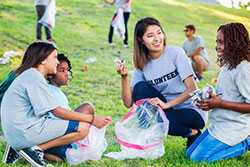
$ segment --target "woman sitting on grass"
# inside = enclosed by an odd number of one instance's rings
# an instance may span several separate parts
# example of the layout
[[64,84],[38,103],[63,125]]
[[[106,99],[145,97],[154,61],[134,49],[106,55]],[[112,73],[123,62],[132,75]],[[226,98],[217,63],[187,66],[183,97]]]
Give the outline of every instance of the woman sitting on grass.
[[[35,42],[28,47],[23,58],[22,63],[14,72],[15,78],[11,83],[4,95],[1,104],[1,122],[5,138],[7,142],[10,146],[7,153],[6,163],[14,162],[16,157],[15,150],[18,150],[20,155],[21,155],[35,167],[47,166],[43,159],[43,152],[51,148],[69,144],[84,138],[88,133],[88,126],[85,124],[92,124],[97,127],[101,128],[108,124],[109,117],[86,114],[78,112],[69,112],[69,110],[60,106],[51,93],[46,79],[49,74],[56,74],[58,61],[57,58],[57,50],[53,44],[44,42]],[[61,119],[50,118],[48,114],[50,112]],[[6,87],[5,81],[2,85]]]
[[175,46],[166,45],[166,36],[158,20],[148,17],[138,21],[135,28],[134,37],[134,55],[133,57],[135,69],[132,80],[132,83],[130,87],[127,67],[122,63],[118,65],[117,72],[121,75],[122,91],[122,98],[126,107],[131,107],[133,103],[140,99],[151,98],[151,103],[162,108],[164,111],[170,123],[169,126],[169,135],[188,137],[187,146],[188,148],[194,140],[199,136],[201,130],[205,125],[207,117],[206,113],[202,111],[197,107],[193,105],[189,95],[197,88],[194,79],[194,73],[191,65],[183,49]]
[[250,87],[250,44],[249,35],[243,24],[239,23],[232,23],[220,26],[217,32],[216,47],[217,54],[221,69],[217,82],[216,93],[219,95],[211,95],[210,100],[200,100],[199,107],[207,111],[211,110],[209,125],[208,129],[191,145],[187,151],[187,156],[194,161],[206,161],[210,162],[232,158],[242,155],[250,149]]

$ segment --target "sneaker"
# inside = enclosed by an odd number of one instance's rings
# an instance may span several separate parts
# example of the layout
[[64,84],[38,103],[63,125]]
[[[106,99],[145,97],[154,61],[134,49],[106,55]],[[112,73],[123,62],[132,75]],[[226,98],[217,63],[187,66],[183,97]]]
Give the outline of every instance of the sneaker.
[[23,149],[19,151],[19,154],[24,158],[34,167],[46,167],[47,165],[47,164],[44,160],[43,158],[44,154],[42,150],[37,146],[34,146],[34,147]]
[[113,48],[115,47],[115,44],[114,43],[110,43],[109,41],[109,46]]
[[124,44],[124,48],[128,48],[128,44]]
[[191,146],[194,141],[201,135],[201,131],[199,129],[198,132],[196,135],[190,136],[187,138],[186,148],[190,148],[188,147]]
[[7,143],[5,150],[3,158],[3,163],[10,164],[12,164],[16,162],[21,158],[17,152],[8,144]]

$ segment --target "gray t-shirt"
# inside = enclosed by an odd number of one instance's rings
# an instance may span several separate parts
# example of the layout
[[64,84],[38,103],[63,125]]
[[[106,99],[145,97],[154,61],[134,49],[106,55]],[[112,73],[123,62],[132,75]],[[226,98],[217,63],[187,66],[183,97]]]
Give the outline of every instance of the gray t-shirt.
[[[49,83],[49,88],[51,93],[54,97],[54,99],[57,103],[58,105],[59,103],[59,106],[69,110],[71,110],[71,108],[70,108],[68,100],[66,96],[62,91],[60,88],[60,87],[50,84]],[[57,117],[51,112],[49,112],[49,116],[55,118],[59,118]]]
[[[128,0],[115,0],[116,11],[116,13],[118,9],[123,7],[123,5],[127,4]],[[126,9],[125,7],[124,12],[131,12],[131,6],[130,5],[126,5]]]
[[199,47],[203,48],[201,52],[201,55],[208,64],[210,63],[209,61],[208,54],[205,47],[204,41],[201,36],[194,36],[192,41],[191,41],[187,39],[184,42],[182,46],[182,47],[187,55],[193,54],[197,48],[201,48]]
[[[210,134],[222,142],[231,146],[239,143],[245,139],[250,135],[250,114],[244,114],[230,110],[218,108],[211,110],[210,119],[210,124],[208,129]],[[218,81],[216,89],[216,93],[218,94],[222,93],[221,99],[232,102],[245,103],[250,103],[250,63],[246,61],[242,61],[236,68],[230,71],[225,65],[221,70],[220,75],[219,73]]]
[[41,5],[45,6],[49,6],[48,5],[50,1],[51,0],[35,0],[34,2],[35,6]]
[[27,70],[21,74],[15,79],[6,92],[3,97],[1,105],[1,122],[4,134],[8,143],[13,147],[17,149],[24,148],[45,142],[52,139],[64,134],[68,125],[68,122],[64,120],[52,123],[51,119],[47,119],[48,112],[54,109],[59,106],[55,101],[54,97],[51,93],[47,82],[44,77],[39,71],[33,68]]
[[[157,59],[153,59],[148,63],[145,66],[142,71],[138,69],[135,70],[133,76],[131,84],[132,88],[136,85],[135,84],[141,81],[145,81],[149,83],[154,87],[165,97],[167,101],[174,99],[179,96],[186,90],[186,86],[183,82],[186,78],[194,74],[192,67],[185,53],[182,48],[173,46],[166,46],[164,53]],[[192,100],[189,99],[184,102],[175,106],[174,105],[174,109],[189,108],[196,110],[202,117],[206,123],[207,117],[207,113],[199,109],[199,108],[192,104]]]

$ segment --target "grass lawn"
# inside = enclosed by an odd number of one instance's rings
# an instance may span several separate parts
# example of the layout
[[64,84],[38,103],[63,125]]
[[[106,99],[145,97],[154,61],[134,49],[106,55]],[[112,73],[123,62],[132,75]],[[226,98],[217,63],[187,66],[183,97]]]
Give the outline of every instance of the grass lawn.
[[[238,10],[204,4],[200,4],[195,1],[189,0],[134,0],[133,7],[133,11],[129,23],[129,49],[123,48],[121,40],[115,37],[114,41],[116,44],[116,48],[109,47],[107,43],[107,37],[110,21],[114,11],[114,6],[105,3],[104,0],[57,0],[57,9],[56,26],[54,30],[53,35],[60,53],[62,52],[69,56],[73,65],[73,78],[69,85],[63,88],[69,99],[72,108],[76,108],[82,101],[87,100],[94,102],[98,113],[112,116],[114,121],[108,128],[106,137],[107,137],[109,146],[106,152],[119,151],[119,146],[114,139],[114,122],[129,110],[123,106],[120,95],[120,79],[115,70],[114,58],[121,57],[125,59],[131,71],[133,69],[132,62],[133,31],[136,21],[141,18],[147,16],[152,16],[158,18],[163,25],[167,34],[167,44],[181,45],[185,37],[182,31],[185,24],[192,23],[196,25],[198,34],[203,36],[208,49],[209,55],[213,63],[210,69],[205,74],[205,79],[198,84],[201,87],[207,83],[211,83],[212,78],[217,76],[218,70],[218,66],[216,65],[215,42],[216,31],[219,25],[230,22],[242,22],[250,32],[250,12],[245,10]],[[35,38],[35,30],[36,16],[33,4],[33,0],[0,0],[0,57],[7,50],[23,51]],[[103,160],[87,162],[78,166],[106,166],[111,167],[120,166],[124,167],[131,166],[141,167],[148,166],[186,167],[196,167],[200,166],[205,167],[245,167],[250,166],[250,153],[236,159],[211,164],[203,163],[194,163],[186,159],[185,154],[185,140],[179,137],[175,137],[167,136],[165,143],[165,148],[166,152],[164,156],[156,160],[145,160],[139,159],[120,161],[115,160],[104,157]],[[20,62],[20,58],[14,58],[9,65],[0,65],[0,80],[2,80],[10,70],[16,67]],[[2,158],[5,146],[4,140],[0,140],[0,158]],[[97,61],[91,64],[84,62],[91,57],[95,57]],[[22,161],[12,166],[29,166],[26,162]],[[70,166],[65,163],[54,164],[54,166]],[[7,166],[1,163],[0,166]]]

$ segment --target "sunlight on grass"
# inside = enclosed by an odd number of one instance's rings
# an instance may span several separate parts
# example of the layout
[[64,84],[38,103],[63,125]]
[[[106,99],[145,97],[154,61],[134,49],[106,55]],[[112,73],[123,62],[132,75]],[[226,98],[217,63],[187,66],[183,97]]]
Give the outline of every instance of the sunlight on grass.
[[17,19],[17,17],[15,15],[7,13],[8,12],[1,12],[0,15],[0,19],[1,17],[4,18],[6,20],[12,21],[16,21]]
[[235,15],[222,11],[204,6],[200,6],[199,9],[206,11],[211,15],[214,15],[216,17],[233,22],[240,22],[244,24],[248,30],[249,28],[250,30],[250,17],[244,17]]
[[[114,58],[119,57],[125,59],[130,71],[134,70],[132,61],[133,49],[133,32],[135,24],[138,19],[147,16],[153,16],[159,19],[167,33],[167,44],[181,46],[182,42],[185,38],[183,31],[184,25],[191,22],[197,26],[197,33],[204,37],[205,42],[209,55],[213,62],[211,68],[205,72],[204,80],[199,83],[200,87],[212,82],[213,78],[217,76],[219,67],[215,64],[216,60],[215,43],[216,31],[219,25],[224,24],[230,21],[238,21],[244,23],[250,31],[250,14],[242,10],[232,10],[222,7],[202,4],[189,0],[134,0],[131,17],[129,23],[129,49],[123,49],[122,40],[114,36],[115,47],[113,48],[107,44],[107,39],[110,22],[114,12],[114,6],[105,4],[103,0],[76,0],[72,1],[64,0],[57,0],[57,8],[56,24],[53,34],[59,52],[64,53],[68,56],[72,63],[73,77],[68,86],[62,88],[68,97],[71,109],[73,109],[79,106],[83,101],[88,100],[95,104],[97,114],[111,115],[114,121],[107,129],[107,137],[109,145],[106,152],[119,151],[119,146],[115,140],[114,125],[129,109],[125,108],[121,99],[121,90],[120,79],[115,70]],[[35,37],[35,32],[36,14],[33,0],[0,0],[0,57],[7,50],[24,51],[28,44],[34,41]],[[148,160],[138,159],[119,161],[104,157],[99,161],[89,161],[78,166],[83,167],[144,167],[148,166],[161,167],[229,167],[250,167],[250,155],[249,153],[239,158],[210,164],[204,163],[195,163],[188,160],[185,155],[185,146],[186,140],[180,137],[168,136],[165,141],[165,152],[164,156],[156,160]],[[0,81],[4,78],[10,70],[14,68],[20,63],[21,59],[18,57],[12,59],[10,64],[4,65],[0,65]],[[3,154],[5,146],[5,141],[0,141],[0,160]],[[97,62],[90,64],[86,64],[85,60],[90,57],[96,57]],[[29,166],[24,160],[18,163],[13,167]],[[52,164],[56,167],[69,167],[70,165],[66,163]],[[0,162],[0,166],[7,166]],[[86,65],[87,67],[85,71],[83,70]]]
[[183,7],[190,7],[193,5],[190,3],[179,2],[175,0],[161,0],[162,2],[167,4],[170,5],[180,7],[180,6]]

